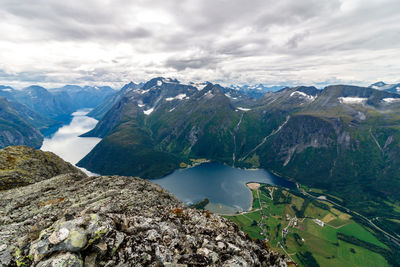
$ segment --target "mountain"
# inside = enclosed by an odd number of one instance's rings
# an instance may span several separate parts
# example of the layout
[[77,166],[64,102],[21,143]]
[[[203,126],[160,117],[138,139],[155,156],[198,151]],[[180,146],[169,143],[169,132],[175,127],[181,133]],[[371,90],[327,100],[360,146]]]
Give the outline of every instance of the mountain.
[[396,93],[400,94],[400,83],[396,84],[387,84],[381,81],[376,83],[375,83],[369,86],[369,87],[374,89],[381,90],[389,92]]
[[4,97],[10,100],[15,100],[15,95],[17,92],[16,90],[9,86],[0,85],[0,97]]
[[[161,151],[156,147],[159,141],[151,136],[150,132],[151,130],[145,123],[150,117],[159,116],[165,113],[170,114],[169,116],[174,116],[180,112],[178,108],[175,112],[174,110],[179,103],[187,102],[190,96],[198,94],[204,94],[195,87],[182,84],[175,80],[160,78],[154,78],[146,83],[139,89],[133,90],[128,93],[107,112],[102,119],[93,130],[82,136],[93,136],[106,137],[89,154],[92,156],[84,158],[79,164],[89,166],[93,169],[101,168],[104,173],[113,173],[117,172],[122,175],[133,173],[145,178],[159,176],[175,169],[179,166],[180,159],[167,151]],[[120,160],[116,160],[122,164],[107,164],[115,161],[119,156],[124,156]],[[152,162],[153,155],[157,155],[160,160],[156,162]],[[106,150],[106,154],[102,153]]]
[[133,82],[130,82],[122,87],[121,90],[120,90],[109,95],[91,111],[88,115],[89,116],[99,120],[110,110],[112,106],[118,102],[121,98],[133,90],[135,90],[141,88],[143,84],[137,84]]
[[[98,176],[88,177],[75,168],[75,173],[63,174],[25,186],[1,191],[0,205],[5,212],[0,211],[0,266],[7,266],[175,266],[295,266],[289,260],[268,248],[264,242],[253,240],[241,231],[235,224],[224,218],[210,212],[194,210],[186,207],[172,195],[157,185],[139,178],[115,176]],[[39,150],[33,153],[26,151],[19,155],[27,162],[34,161],[41,170],[54,169],[52,162],[38,160],[36,154],[45,154]],[[24,172],[29,176],[31,168],[26,164],[18,164],[16,169],[7,165],[12,172]],[[6,159],[15,157],[12,148],[1,152]],[[4,170],[8,161],[0,161],[0,170]],[[30,179],[35,180],[34,174]],[[44,172],[46,176],[52,174]]]
[[78,109],[87,108],[93,108],[99,105],[106,99],[115,93],[115,90],[108,86],[95,87],[87,86],[82,87],[74,85],[69,85],[59,88],[48,90],[40,86],[32,85],[20,91],[7,86],[0,86],[0,96],[3,96],[10,100],[18,102],[25,105],[29,108],[42,116],[42,117],[62,122],[64,123],[69,121],[71,117],[70,114]]
[[[103,173],[117,173],[121,174],[134,173],[142,177],[149,178],[160,176],[177,168],[182,160],[195,153],[202,157],[212,158],[216,159],[222,157],[228,159],[232,158],[233,140],[231,135],[226,130],[238,123],[240,116],[228,99],[220,90],[218,86],[210,84],[200,91],[192,86],[166,82],[161,84],[160,78],[149,80],[140,90],[134,91],[123,98],[110,110],[92,131],[84,136],[93,136],[106,137],[78,164],[94,170],[99,170]],[[224,142],[215,146],[210,149],[209,145],[215,145],[214,139],[224,140]],[[154,161],[154,154],[161,160]],[[226,147],[231,147],[228,153]],[[115,164],[116,160],[121,164]],[[118,160],[114,159],[123,156]]]
[[[327,86],[322,90],[312,87],[300,86],[267,93],[248,106],[240,106],[224,94],[221,86],[210,84],[190,95],[179,90],[165,98],[161,92],[163,85],[143,88],[117,102],[88,136],[97,136],[105,138],[78,164],[98,173],[139,175],[150,179],[165,175],[192,159],[204,158],[244,168],[263,168],[307,186],[319,188],[341,199],[343,205],[361,212],[367,216],[380,216],[384,218],[400,218],[400,214],[388,203],[398,203],[400,199],[400,95],[370,88],[342,85]],[[152,90],[157,90],[157,101],[139,102],[156,93]]]
[[60,92],[64,92],[68,94],[74,104],[76,109],[89,108],[94,108],[97,106],[110,96],[116,92],[110,86],[86,86],[82,87],[74,85],[67,85],[63,87],[50,90],[51,93]]
[[2,148],[11,145],[25,145],[37,148],[40,148],[43,138],[42,134],[38,130],[25,119],[29,117],[29,113],[25,113],[17,110],[6,98],[0,96],[0,148]]
[[325,189],[344,200],[346,207],[355,208],[368,215],[376,214],[389,215],[391,208],[387,207],[378,210],[371,208],[371,203],[384,199],[398,202],[400,189],[400,163],[398,159],[400,155],[400,131],[399,127],[400,95],[376,90],[369,88],[339,85],[327,87],[309,104],[288,114],[285,122],[255,150],[246,155],[246,159],[255,158],[260,167],[267,168],[309,186]]
[[49,118],[55,120],[64,121],[68,121],[70,118],[70,114],[76,110],[76,107],[68,93],[64,92],[58,92],[52,93],[42,87],[34,85],[26,88],[21,91],[17,91],[14,96],[17,101],[25,105],[37,113],[44,117]]

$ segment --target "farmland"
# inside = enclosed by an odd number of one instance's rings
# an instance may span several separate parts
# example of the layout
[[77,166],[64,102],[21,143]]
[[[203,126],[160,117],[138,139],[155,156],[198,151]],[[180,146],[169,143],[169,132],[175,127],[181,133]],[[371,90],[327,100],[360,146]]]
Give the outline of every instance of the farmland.
[[388,251],[388,247],[377,239],[372,230],[358,223],[348,214],[337,209],[327,202],[308,198],[296,192],[272,186],[261,184],[257,189],[252,188],[253,203],[250,211],[226,217],[234,222],[252,238],[266,240],[271,248],[285,254],[301,266],[385,266],[389,265],[383,254]]

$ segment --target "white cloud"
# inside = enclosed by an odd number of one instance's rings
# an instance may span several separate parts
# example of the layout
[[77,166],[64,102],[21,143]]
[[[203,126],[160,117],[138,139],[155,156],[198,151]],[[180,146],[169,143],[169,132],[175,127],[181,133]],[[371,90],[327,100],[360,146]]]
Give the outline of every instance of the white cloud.
[[396,0],[308,0],[302,1],[242,0],[230,1],[226,0],[150,1],[103,0],[69,1],[47,0],[0,0],[0,35],[0,83],[19,87],[34,83],[50,87],[67,83],[86,84],[106,84],[118,87],[129,81],[143,81],[156,76],[172,76],[184,81],[193,80],[226,83],[311,84],[338,83],[369,84],[378,80],[384,80],[390,83],[398,82],[400,54],[400,2]]

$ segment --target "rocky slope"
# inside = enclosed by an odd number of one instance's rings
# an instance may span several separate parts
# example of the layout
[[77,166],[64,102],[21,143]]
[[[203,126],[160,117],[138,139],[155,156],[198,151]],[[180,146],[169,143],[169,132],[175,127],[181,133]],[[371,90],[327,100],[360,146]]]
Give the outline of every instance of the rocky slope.
[[60,174],[71,173],[76,173],[83,174],[82,172],[69,163],[66,162],[51,152],[45,152],[24,146],[10,146],[0,150],[0,190],[4,190],[34,183],[53,177]]
[[115,176],[106,176],[88,177],[81,173],[64,174],[26,186],[0,192],[0,266],[177,266],[287,266],[286,259],[280,255],[268,250],[264,243],[252,240],[237,228],[235,224],[217,215],[187,208],[172,195],[157,185],[139,178]]

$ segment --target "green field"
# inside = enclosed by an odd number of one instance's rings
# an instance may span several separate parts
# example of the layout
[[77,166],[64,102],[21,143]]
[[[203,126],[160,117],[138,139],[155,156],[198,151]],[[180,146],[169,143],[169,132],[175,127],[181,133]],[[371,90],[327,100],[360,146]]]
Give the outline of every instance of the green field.
[[[273,249],[285,254],[301,266],[361,266],[365,267],[372,266],[389,266],[387,260],[381,255],[364,247],[343,241],[337,237],[338,233],[343,234],[382,248],[387,249],[385,245],[376,238],[372,232],[354,221],[349,214],[344,213],[321,201],[306,199],[300,195],[293,192],[265,185],[261,185],[260,189],[252,190],[253,200],[253,206],[252,211],[242,213],[238,215],[226,217],[234,222],[252,238],[266,240]],[[324,222],[323,226],[317,224],[314,219]],[[284,233],[283,229],[287,227],[288,232]],[[273,190],[272,197],[269,190]]]

